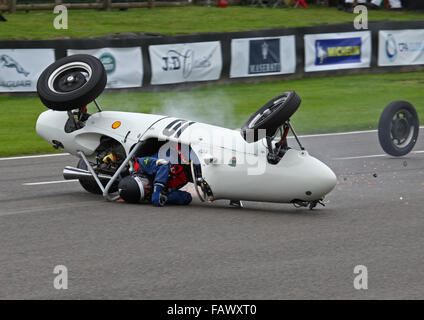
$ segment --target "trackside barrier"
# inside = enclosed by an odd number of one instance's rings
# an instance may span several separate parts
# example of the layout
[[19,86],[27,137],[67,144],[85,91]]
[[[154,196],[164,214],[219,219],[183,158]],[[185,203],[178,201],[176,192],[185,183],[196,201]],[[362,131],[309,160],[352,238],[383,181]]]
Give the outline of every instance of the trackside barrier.
[[106,10],[108,11],[115,8],[125,9],[126,8],[143,8],[166,7],[180,7],[193,5],[192,3],[185,1],[160,1],[150,0],[135,2],[124,2],[126,1],[117,2],[109,0],[104,0],[88,2],[70,2],[59,0],[55,0],[54,2],[46,3],[23,3],[19,4],[16,0],[6,0],[6,5],[0,1],[0,11],[7,11],[14,14],[17,11],[44,10],[52,10],[56,5],[61,4],[65,6],[69,9],[89,9]]
[[338,75],[411,71],[424,69],[424,21],[382,21],[369,23],[369,29],[356,31],[351,23],[294,28],[287,28],[221,33],[203,33],[174,36],[168,36],[156,34],[121,34],[99,38],[43,40],[10,40],[0,41],[0,92],[34,92],[36,81],[42,70],[56,59],[78,53],[88,53],[99,57],[105,66],[108,76],[108,89],[155,90],[192,87],[207,83],[223,84],[237,82],[249,82],[285,80],[309,77],[320,77]]

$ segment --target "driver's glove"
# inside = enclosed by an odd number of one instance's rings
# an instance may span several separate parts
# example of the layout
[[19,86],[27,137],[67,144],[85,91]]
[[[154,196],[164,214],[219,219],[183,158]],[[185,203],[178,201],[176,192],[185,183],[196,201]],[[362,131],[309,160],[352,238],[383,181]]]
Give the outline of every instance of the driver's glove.
[[164,187],[162,184],[156,183],[154,186],[154,191],[152,197],[152,204],[155,206],[164,206],[167,200],[167,197],[163,194],[162,193]]

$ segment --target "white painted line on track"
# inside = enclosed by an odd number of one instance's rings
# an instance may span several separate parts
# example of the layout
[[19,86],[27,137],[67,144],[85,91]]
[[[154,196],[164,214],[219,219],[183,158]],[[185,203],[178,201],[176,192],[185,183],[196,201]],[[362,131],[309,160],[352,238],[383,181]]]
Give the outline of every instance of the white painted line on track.
[[21,185],[28,186],[41,185],[56,184],[60,183],[75,182],[79,180],[77,179],[73,179],[71,180],[62,180],[54,181],[38,182],[24,183]]
[[[377,133],[377,130],[367,130],[363,131],[353,131],[349,132],[331,133],[318,134],[302,135],[297,136],[300,138],[322,137],[331,136],[356,135],[354,134],[376,133]],[[289,137],[293,137],[293,138],[295,137],[291,136]]]
[[331,160],[348,160],[361,159],[372,158],[385,157],[389,155],[383,154],[378,154],[376,155],[372,155],[358,156],[346,157],[334,158]]
[[[376,133],[379,131],[374,129],[374,130],[353,131],[347,132],[329,133],[319,134],[301,135],[297,136],[300,138],[322,137],[329,136],[335,136],[352,135],[359,134],[372,133]],[[420,126],[419,128],[424,130],[424,126]],[[294,138],[293,136],[289,136],[289,138]]]
[[[390,157],[389,155],[385,154],[377,154],[375,155],[370,155],[358,156],[346,157],[334,158],[331,160],[347,160],[362,159],[371,158],[386,157]],[[411,154],[420,154],[424,153],[424,150],[420,150],[422,151],[412,151]]]
[[10,157],[0,158],[0,161],[14,160],[29,159],[37,158],[52,157],[63,156],[67,156],[71,154],[67,153],[60,153],[58,154],[48,154],[38,155],[28,156]]
[[45,213],[45,212],[54,210],[55,211],[59,211],[66,210],[70,208],[75,209],[73,208],[80,207],[84,207],[99,203],[98,201],[80,201],[82,202],[62,203],[56,206],[44,206],[38,207],[24,208],[16,210],[8,211],[0,211],[0,217],[4,216],[8,216],[16,214],[37,213],[37,212],[41,213]]

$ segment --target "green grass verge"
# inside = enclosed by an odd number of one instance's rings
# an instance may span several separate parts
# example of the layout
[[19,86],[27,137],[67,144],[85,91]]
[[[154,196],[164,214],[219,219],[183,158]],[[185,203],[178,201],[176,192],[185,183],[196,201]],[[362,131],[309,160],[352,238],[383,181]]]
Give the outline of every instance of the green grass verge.
[[[236,84],[205,87],[201,89],[183,91],[111,93],[104,94],[98,99],[105,110],[116,110],[165,114],[235,128],[240,127],[248,118],[255,111],[267,101],[285,90],[296,90],[303,100],[301,106],[291,120],[300,134],[372,129],[377,128],[378,119],[384,107],[393,100],[408,100],[416,107],[422,124],[424,117],[424,71],[414,73],[370,75],[360,75],[337,77],[307,79],[251,84]],[[0,156],[54,152],[52,147],[35,133],[35,125],[38,115],[45,110],[37,97],[27,98],[0,96],[0,109],[2,113],[0,120]]]
[[[0,25],[0,40],[15,39],[52,39],[70,37],[77,37],[102,36],[107,34],[137,32],[146,32],[172,35],[199,32],[223,32],[288,27],[310,26],[320,24],[330,24],[342,22],[353,22],[354,14],[338,11],[334,7],[330,8],[311,5],[307,8],[259,8],[247,6],[234,6],[223,8],[197,6],[193,7],[142,9],[131,9],[127,11],[114,10],[110,12],[91,10],[69,10],[68,22],[69,26],[68,30],[56,30],[53,26],[53,21],[56,16],[52,11],[31,11],[27,13],[19,11],[15,14],[7,14],[6,16],[9,21]],[[369,21],[386,20],[423,20],[424,14],[416,11],[405,11],[395,12],[388,10],[369,11]]]

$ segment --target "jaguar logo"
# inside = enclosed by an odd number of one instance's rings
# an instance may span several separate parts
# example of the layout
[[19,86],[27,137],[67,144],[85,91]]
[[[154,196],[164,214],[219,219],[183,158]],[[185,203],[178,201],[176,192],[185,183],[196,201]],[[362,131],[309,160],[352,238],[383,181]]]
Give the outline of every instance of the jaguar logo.
[[26,77],[31,73],[29,72],[28,72],[16,61],[11,57],[7,55],[0,55],[0,66],[9,68],[13,68],[17,70],[15,71],[20,74],[22,74]]

